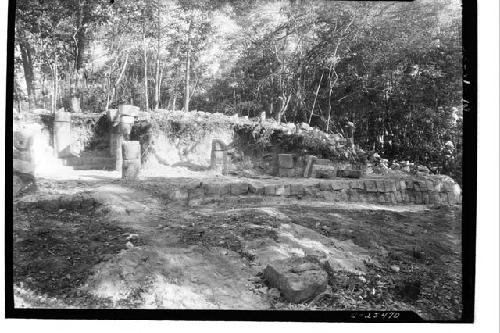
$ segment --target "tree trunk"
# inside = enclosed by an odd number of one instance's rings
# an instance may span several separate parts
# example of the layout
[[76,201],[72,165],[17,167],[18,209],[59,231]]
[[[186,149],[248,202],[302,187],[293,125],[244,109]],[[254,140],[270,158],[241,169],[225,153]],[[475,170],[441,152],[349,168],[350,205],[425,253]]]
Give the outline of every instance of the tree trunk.
[[[116,82],[114,83],[111,94],[108,94],[107,99],[105,110],[107,112],[109,108],[110,99],[111,100],[114,100],[116,92],[116,89],[120,83],[122,79],[126,69],[128,63],[129,53],[127,52],[126,56],[122,69],[118,78]],[[111,80],[111,79],[112,78],[108,79]],[[110,98],[111,95],[111,99]]]
[[329,81],[329,89],[328,106],[328,115],[326,127],[326,131],[328,134],[329,130],[330,123],[331,117],[331,108],[332,110],[331,102],[331,98],[333,86],[332,85],[331,76],[330,74]]
[[189,97],[190,99],[189,91],[190,71],[190,58],[191,40],[190,36],[191,30],[191,22],[189,28],[188,32],[187,49],[186,64],[185,81],[184,108],[184,112],[188,112],[189,110]]
[[157,110],[159,109],[160,91],[161,84],[160,80],[160,46],[161,36],[160,15],[160,7],[158,7],[157,18],[157,46],[156,63],[155,82],[154,109]]
[[154,101],[155,105],[154,106],[155,110],[158,110],[159,108],[160,87],[160,64],[159,53],[158,51],[156,63],[155,83],[155,90]]
[[57,106],[57,96],[58,94],[57,89],[58,71],[57,64],[58,60],[57,53],[54,53],[53,75],[53,85],[52,104],[52,113],[54,113],[55,114]]
[[34,96],[34,76],[33,65],[30,46],[25,40],[21,40],[19,44],[20,48],[23,68],[27,89],[29,108],[31,110],[33,106]]
[[320,89],[322,79],[324,74],[322,73],[321,77],[320,78],[320,82],[319,80],[318,86],[315,92],[315,95],[312,108],[311,111],[311,113],[309,117],[308,124],[310,125],[312,119],[313,113],[314,115],[314,110],[317,99],[318,94]]
[[143,27],[143,48],[144,68],[144,86],[145,106],[146,112],[149,111],[148,90],[148,74],[147,69],[148,65],[147,52],[147,46],[145,32],[145,27]]

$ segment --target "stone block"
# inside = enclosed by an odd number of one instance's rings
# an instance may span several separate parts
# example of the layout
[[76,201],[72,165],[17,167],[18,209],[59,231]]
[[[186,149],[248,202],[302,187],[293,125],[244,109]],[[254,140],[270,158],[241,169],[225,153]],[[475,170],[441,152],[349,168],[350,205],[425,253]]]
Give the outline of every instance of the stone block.
[[452,205],[457,203],[459,202],[459,198],[452,192],[448,192],[448,201],[447,199],[448,204]]
[[212,150],[217,151],[226,151],[227,149],[227,147],[222,141],[218,140],[213,140],[212,143]]
[[28,131],[15,131],[13,135],[13,145],[17,150],[22,151],[27,151],[31,149],[33,142],[33,138],[32,134]]
[[25,174],[34,174],[35,169],[34,164],[28,161],[13,159],[13,171]]
[[54,121],[57,122],[65,122],[69,123],[71,120],[71,113],[67,112],[56,112],[54,117]]
[[313,167],[315,159],[317,158],[313,155],[307,155],[306,160],[306,165],[305,167],[303,176],[306,178],[310,177],[312,172]]
[[123,115],[120,118],[120,123],[123,125],[133,125],[135,120],[133,116]]
[[362,175],[362,171],[360,170],[337,170],[337,175],[338,177],[351,178],[360,178]]
[[339,181],[335,181],[331,182],[331,188],[336,191],[341,190],[346,188],[346,183],[343,181],[337,180]]
[[324,182],[320,182],[320,190],[323,191],[327,191],[331,190],[332,186],[331,188],[331,183],[326,181],[322,181]]
[[21,151],[16,149],[14,150],[13,151],[13,159],[21,160],[23,161],[32,162],[32,155],[31,151]]
[[141,168],[141,160],[139,159],[126,159],[128,160],[123,160],[122,165],[122,179],[133,180],[137,179]]
[[423,204],[423,195],[421,191],[417,191],[416,193],[415,191],[415,203],[418,204]]
[[263,273],[264,278],[270,286],[278,289],[284,298],[293,303],[299,303],[310,300],[321,293],[326,289],[328,281],[328,274],[324,271],[319,263],[310,261],[305,258],[292,258],[273,262],[266,267]]
[[322,168],[320,169],[315,166],[313,168],[313,174],[315,178],[327,179],[331,179],[336,178],[336,171],[334,168],[328,169]]
[[444,190],[443,183],[439,181],[436,181],[434,184],[434,191],[439,192],[443,191]]
[[290,185],[276,185],[276,191],[275,195],[280,196],[291,196]]
[[304,186],[301,184],[291,184],[290,187],[290,194],[296,196],[302,196],[304,193]]
[[406,190],[407,186],[406,188],[406,184],[405,180],[401,180],[399,181],[399,185],[401,189],[402,190]]
[[230,194],[230,184],[220,184],[219,191],[219,195],[221,195],[221,196]]
[[357,190],[354,190],[350,192],[348,200],[352,202],[356,202],[360,201],[360,195]]
[[319,191],[319,187],[313,186],[305,186],[304,189],[304,194],[308,196],[314,197]]
[[406,180],[405,183],[406,186],[404,187],[407,189],[412,189],[414,188],[414,184],[413,180]]
[[430,202],[428,203],[433,204],[440,204],[441,202],[439,194],[435,193],[434,194],[430,194]]
[[120,104],[118,107],[118,112],[120,115],[133,116],[138,116],[139,114],[140,108],[136,106],[132,105],[124,104]]
[[430,204],[430,197],[428,192],[423,192],[423,203],[426,204]]
[[318,191],[318,196],[325,200],[326,201],[332,202],[337,200],[338,196],[334,192],[326,191],[320,191],[319,193]]
[[276,186],[274,185],[265,185],[265,195],[269,196],[273,196],[276,195]]
[[204,193],[207,196],[214,196],[219,195],[219,188],[220,188],[219,184],[213,184],[203,183],[202,186]]
[[445,191],[448,192],[453,191],[455,183],[451,181],[447,181],[443,183]]
[[399,203],[403,202],[403,197],[401,193],[401,191],[396,191],[395,194],[395,199],[397,203]]
[[179,200],[187,200],[189,196],[188,190],[183,188],[178,188],[180,189],[173,189],[169,194],[169,198],[172,200],[178,201]]
[[377,191],[383,193],[385,192],[385,185],[383,180],[378,180],[376,181]]
[[435,187],[433,181],[429,180],[426,180],[426,185],[427,189],[429,192],[433,192],[435,191]]
[[384,183],[385,188],[385,192],[395,192],[396,190],[396,185],[395,181],[391,180],[385,180]]
[[294,167],[293,155],[291,154],[279,154],[278,157],[279,163],[279,167],[285,169],[290,169]]
[[192,188],[188,189],[188,196],[189,200],[203,198],[204,196],[204,189],[201,187],[195,187],[197,188]]
[[333,166],[331,165],[333,164],[331,160],[327,159],[316,159],[315,161],[315,165],[329,166]]
[[419,191],[426,191],[428,190],[427,183],[424,179],[423,181],[418,181],[419,189]]
[[279,177],[295,177],[296,175],[296,169],[292,168],[288,169],[283,168],[279,168],[279,174],[278,172]]
[[224,175],[227,174],[227,152],[225,151],[221,151],[213,149],[212,148],[211,154],[210,169],[215,171]]
[[354,189],[364,189],[364,183],[362,181],[356,180],[357,181],[352,181],[351,184],[351,188]]
[[230,191],[231,195],[240,195],[247,194],[248,192],[248,184],[246,183],[233,183],[231,184],[230,185]]
[[367,192],[377,192],[377,182],[374,180],[368,180],[364,182],[365,186]]
[[264,195],[265,193],[265,186],[260,184],[255,184],[251,183],[250,185],[249,183],[249,192],[253,194],[260,195]]
[[54,145],[56,154],[60,157],[64,157],[70,155],[71,141],[72,141],[71,136],[71,126],[70,122],[62,121],[54,121]]
[[348,190],[344,189],[342,189],[339,194],[339,201],[346,202],[349,200]]
[[141,157],[141,146],[139,141],[123,141],[122,144],[122,158],[125,160],[131,160],[140,159]]

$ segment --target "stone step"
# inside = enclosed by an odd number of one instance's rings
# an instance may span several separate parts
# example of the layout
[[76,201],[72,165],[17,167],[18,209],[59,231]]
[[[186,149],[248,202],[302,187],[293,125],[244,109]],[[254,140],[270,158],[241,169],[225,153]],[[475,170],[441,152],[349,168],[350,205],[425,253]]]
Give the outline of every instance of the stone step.
[[63,159],[63,165],[68,166],[75,166],[92,165],[96,164],[97,165],[115,165],[115,159],[110,157],[70,157],[72,158]]
[[93,163],[95,164],[86,164],[73,166],[73,169],[76,170],[108,170],[110,171],[115,170],[116,166],[115,163],[109,164],[97,163]]

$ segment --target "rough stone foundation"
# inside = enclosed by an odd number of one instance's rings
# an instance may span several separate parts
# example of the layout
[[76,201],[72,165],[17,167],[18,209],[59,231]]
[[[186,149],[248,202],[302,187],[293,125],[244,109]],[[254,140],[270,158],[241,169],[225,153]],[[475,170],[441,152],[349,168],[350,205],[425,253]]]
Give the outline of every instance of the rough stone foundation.
[[258,196],[283,197],[301,199],[314,199],[335,202],[359,202],[389,204],[409,204],[452,205],[461,203],[461,191],[459,186],[447,176],[433,176],[425,179],[386,179],[382,178],[362,179],[338,179],[334,180],[310,179],[302,182],[297,179],[286,181],[278,179],[273,179],[267,182],[260,180],[242,181],[237,179],[232,183],[226,182],[222,184],[208,181],[204,182],[200,181],[184,186],[175,186],[169,189],[168,198],[175,201],[189,201],[206,197],[221,198],[228,196]]

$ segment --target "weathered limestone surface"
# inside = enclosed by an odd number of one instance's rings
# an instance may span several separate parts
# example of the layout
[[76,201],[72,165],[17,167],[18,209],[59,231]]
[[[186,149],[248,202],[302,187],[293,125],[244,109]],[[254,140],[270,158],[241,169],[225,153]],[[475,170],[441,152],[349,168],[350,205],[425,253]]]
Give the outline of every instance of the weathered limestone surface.
[[[382,178],[364,179],[318,179],[314,182],[310,179],[302,183],[295,179],[287,182],[273,183],[265,183],[251,180],[243,181],[238,179],[232,183],[216,184],[212,183],[202,184],[200,193],[204,196],[211,197],[236,196],[262,196],[316,199],[335,202],[363,202],[387,204],[437,204],[452,205],[461,203],[461,189],[450,177],[436,175],[423,178],[386,179]],[[186,191],[193,192],[192,188]]]
[[58,157],[64,157],[69,155],[72,141],[71,134],[71,114],[66,112],[58,112],[55,114],[54,125],[54,139],[55,151]]
[[122,155],[123,159],[122,164],[122,178],[130,180],[137,179],[140,171],[141,165],[141,149],[139,141],[124,141],[122,144]]
[[305,258],[293,258],[273,262],[267,266],[263,273],[270,286],[274,287],[280,290],[281,294],[289,301],[293,303],[298,303],[312,299],[326,289],[328,280],[328,275],[321,267],[318,263],[309,261]]
[[14,138],[13,143],[14,147],[13,152],[13,171],[21,173],[26,174],[34,175],[35,169],[35,164],[33,158],[33,143],[34,137],[32,132],[24,130],[26,131],[15,131],[13,136]]
[[228,166],[227,147],[222,141],[218,140],[213,140],[212,143],[211,159],[210,164],[210,169],[219,173],[226,175],[228,170]]
[[278,155],[279,161],[279,167],[282,169],[289,169],[294,167],[293,155],[291,154],[280,154]]

